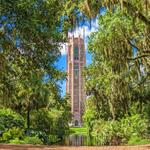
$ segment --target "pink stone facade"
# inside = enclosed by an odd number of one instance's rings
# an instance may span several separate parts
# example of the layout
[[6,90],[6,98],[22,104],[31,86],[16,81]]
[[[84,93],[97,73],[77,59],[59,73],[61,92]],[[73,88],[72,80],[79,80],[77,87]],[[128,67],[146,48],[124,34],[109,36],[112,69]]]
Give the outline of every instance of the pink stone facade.
[[84,40],[80,37],[76,38],[72,37],[73,38],[69,38],[68,46],[67,51],[67,76],[68,74],[66,88],[67,93],[69,93],[71,97],[71,106],[72,116],[72,120],[71,124],[74,126],[81,126],[82,124],[82,116],[84,111],[86,94],[85,95],[84,86],[84,82],[82,72],[84,67],[86,63],[85,51]]

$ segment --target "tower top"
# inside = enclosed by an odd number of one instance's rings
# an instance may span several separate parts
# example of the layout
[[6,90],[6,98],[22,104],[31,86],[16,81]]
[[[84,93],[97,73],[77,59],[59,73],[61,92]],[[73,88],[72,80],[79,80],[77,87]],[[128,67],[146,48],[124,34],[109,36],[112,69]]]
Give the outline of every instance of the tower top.
[[85,39],[85,27],[78,27],[72,32],[68,32],[68,38],[80,38]]
[[80,42],[84,43],[84,39],[80,36],[76,37],[71,36],[73,37],[68,37],[68,43],[79,41],[82,41]]

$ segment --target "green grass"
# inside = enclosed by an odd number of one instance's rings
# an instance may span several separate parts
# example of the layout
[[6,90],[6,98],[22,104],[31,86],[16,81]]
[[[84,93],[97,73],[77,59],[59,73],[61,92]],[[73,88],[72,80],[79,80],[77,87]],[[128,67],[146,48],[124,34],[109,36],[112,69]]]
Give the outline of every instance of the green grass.
[[85,127],[70,127],[70,133],[73,134],[78,134],[87,135],[87,128]]

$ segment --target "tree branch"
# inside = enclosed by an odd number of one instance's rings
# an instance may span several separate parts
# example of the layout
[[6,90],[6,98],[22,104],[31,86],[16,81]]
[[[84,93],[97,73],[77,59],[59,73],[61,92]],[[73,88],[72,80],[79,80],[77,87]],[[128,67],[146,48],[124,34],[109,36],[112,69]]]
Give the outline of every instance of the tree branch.
[[144,57],[150,57],[150,55],[146,54],[142,54],[144,55],[140,55],[134,58],[128,58],[128,60],[134,60]]
[[140,49],[135,45],[133,44],[132,43],[129,39],[128,42],[130,45],[138,50]]
[[143,22],[149,26],[150,26],[150,20],[144,16],[141,12],[139,12],[137,8],[132,5],[131,3],[124,0],[123,3],[123,4],[128,10],[132,10],[132,12],[135,12],[138,18],[143,21]]

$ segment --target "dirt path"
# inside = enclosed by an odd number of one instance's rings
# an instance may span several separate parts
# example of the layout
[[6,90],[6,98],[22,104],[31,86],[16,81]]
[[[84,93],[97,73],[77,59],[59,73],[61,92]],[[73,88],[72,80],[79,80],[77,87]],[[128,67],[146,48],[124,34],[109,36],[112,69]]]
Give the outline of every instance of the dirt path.
[[67,147],[63,146],[65,147],[61,146],[63,147],[57,146],[41,146],[25,145],[14,145],[4,144],[0,144],[0,150],[150,150],[150,145],[138,146],[115,146],[99,147],[95,146],[95,147],[79,146],[81,147]]

